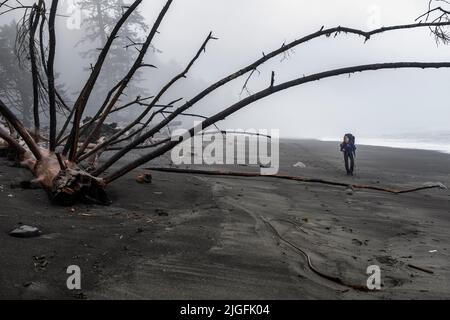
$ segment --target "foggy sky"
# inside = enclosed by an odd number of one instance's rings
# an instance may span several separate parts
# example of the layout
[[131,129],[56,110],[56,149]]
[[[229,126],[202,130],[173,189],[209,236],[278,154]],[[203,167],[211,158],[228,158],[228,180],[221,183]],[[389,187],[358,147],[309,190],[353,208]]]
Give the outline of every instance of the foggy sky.
[[[210,30],[221,39],[209,45],[206,55],[201,58],[192,73],[196,77],[213,82],[260,57],[263,51],[267,52],[297,38],[324,27],[345,26],[366,29],[387,25],[410,23],[427,9],[428,0],[373,0],[369,1],[353,0],[334,1],[276,0],[184,0],[175,2],[160,30],[161,34],[157,40],[157,46],[163,51],[162,58],[169,60],[173,59],[183,65],[190,58]],[[340,136],[344,132],[351,131],[363,136],[416,131],[447,130],[450,113],[447,96],[450,70],[400,70],[396,71],[378,71],[324,80],[285,91],[258,102],[228,119],[224,127],[237,128],[280,128],[282,136],[306,137]],[[269,85],[271,69],[276,71],[277,81],[288,80],[302,75],[350,65],[394,61],[445,61],[450,59],[450,47],[441,45],[437,46],[428,29],[408,31],[397,31],[377,36],[365,44],[362,38],[343,35],[315,40],[297,49],[290,59],[281,63],[279,58],[261,68],[261,75],[250,82],[250,89],[255,92]],[[223,107],[236,100],[245,77],[222,92]],[[165,1],[146,1],[143,11],[151,22]],[[202,110],[214,109],[220,107],[205,103]]]
[[[324,27],[344,26],[368,30],[382,26],[410,23],[427,9],[428,0],[370,0],[312,1],[298,0],[175,0],[162,25],[153,45],[163,52],[157,56],[161,62],[172,67],[166,72],[162,70],[151,70],[145,75],[150,84],[156,76],[167,79],[174,77],[177,68],[181,71],[193,56],[210,31],[220,40],[209,43],[206,53],[199,59],[186,80],[175,87],[162,102],[167,102],[181,94],[187,99],[197,94],[206,83],[214,82],[261,57],[263,51],[269,52],[288,42]],[[359,136],[369,137],[383,134],[443,130],[448,130],[450,111],[447,98],[450,70],[419,70],[377,71],[328,79],[289,89],[258,102],[230,117],[220,126],[224,129],[279,129],[282,137],[318,137],[340,136],[346,132],[352,132]],[[249,83],[249,89],[254,93],[269,86],[271,70],[275,71],[277,83],[328,69],[368,63],[411,61],[429,62],[450,60],[450,47],[437,44],[427,28],[408,31],[397,31],[376,36],[364,45],[364,39],[351,35],[317,39],[296,48],[287,60],[276,59],[260,68],[261,73],[255,75]],[[193,111],[210,115],[240,100],[239,94],[246,77],[242,77],[199,104]],[[70,37],[60,31],[58,44],[70,47],[57,53],[58,65],[69,69],[57,70],[70,84],[70,89],[74,92],[79,89],[71,79],[72,70],[81,61]],[[140,10],[151,26],[165,0],[145,0]],[[70,65],[67,61],[69,53],[73,55]]]

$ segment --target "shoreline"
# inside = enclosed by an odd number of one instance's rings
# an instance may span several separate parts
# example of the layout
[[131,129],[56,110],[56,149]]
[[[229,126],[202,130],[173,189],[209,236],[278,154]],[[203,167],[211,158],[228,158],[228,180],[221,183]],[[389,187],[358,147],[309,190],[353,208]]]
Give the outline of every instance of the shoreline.
[[[363,146],[380,147],[397,149],[412,150],[433,151],[446,154],[450,154],[450,144],[445,145],[437,144],[426,143],[418,141],[414,141],[405,139],[391,139],[373,138],[362,138],[357,140],[357,146]],[[335,142],[339,144],[340,140],[335,138],[318,138],[316,139],[312,139],[321,142]]]

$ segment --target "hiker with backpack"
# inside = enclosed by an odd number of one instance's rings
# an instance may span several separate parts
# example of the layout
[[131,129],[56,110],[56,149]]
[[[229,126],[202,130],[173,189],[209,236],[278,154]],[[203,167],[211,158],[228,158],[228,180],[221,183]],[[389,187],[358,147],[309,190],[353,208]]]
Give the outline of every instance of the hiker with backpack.
[[344,154],[345,167],[347,172],[347,175],[353,175],[355,164],[356,149],[355,142],[355,137],[351,134],[350,133],[345,135],[343,141],[340,146],[340,149]]

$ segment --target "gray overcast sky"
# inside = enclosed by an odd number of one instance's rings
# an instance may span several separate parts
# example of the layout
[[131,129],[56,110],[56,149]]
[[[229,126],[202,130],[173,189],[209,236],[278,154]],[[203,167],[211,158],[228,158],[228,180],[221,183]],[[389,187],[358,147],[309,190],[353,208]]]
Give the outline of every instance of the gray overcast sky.
[[[370,1],[352,0],[334,1],[276,0],[176,0],[160,30],[156,46],[163,51],[161,58],[168,61],[175,60],[182,65],[187,62],[211,29],[220,40],[210,44],[206,55],[201,58],[192,73],[194,77],[210,81],[216,80],[260,57],[262,51],[267,52],[278,47],[285,41],[289,41],[317,30],[323,25],[330,27],[340,25],[366,29],[383,25],[410,23],[427,8],[428,0],[374,0]],[[248,128],[280,128],[282,136],[307,137],[340,136],[342,132],[351,131],[367,136],[400,132],[438,130],[447,130],[450,113],[447,96],[450,70],[402,70],[398,71],[379,71],[330,79],[285,91],[258,103],[226,120],[227,127]],[[268,85],[271,70],[276,70],[278,82],[313,72],[355,64],[391,61],[444,61],[450,59],[450,47],[442,45],[438,47],[427,29],[409,31],[399,31],[378,36],[365,44],[362,38],[344,35],[316,40],[296,49],[289,60],[276,59],[261,69],[262,73],[249,83],[253,92]],[[214,110],[237,100],[244,78],[219,93],[221,99],[211,99],[202,105],[202,110]],[[162,0],[146,0],[141,12],[152,21],[163,4]]]
[[[192,57],[210,30],[220,39],[209,44],[206,54],[201,57],[189,76],[196,84],[216,81],[253,61],[282,44],[318,30],[323,26],[330,27],[339,25],[365,29],[397,24],[413,23],[415,18],[427,9],[428,0],[321,0],[175,0],[160,29],[154,45],[164,53],[159,54],[159,59],[173,66],[175,61],[181,70]],[[221,128],[251,128],[280,129],[283,137],[319,137],[340,136],[345,132],[351,131],[359,136],[371,137],[386,134],[397,133],[447,130],[450,113],[447,96],[450,74],[448,70],[407,70],[370,72],[324,80],[285,91],[254,104],[227,119]],[[450,46],[437,45],[427,28],[408,31],[399,31],[378,35],[365,44],[362,38],[348,35],[317,39],[295,49],[288,60],[275,59],[261,68],[261,74],[250,81],[249,88],[255,92],[269,85],[271,70],[276,71],[277,82],[328,69],[367,63],[407,61],[450,61]],[[202,102],[194,111],[211,114],[239,100],[240,89],[245,81],[245,76],[222,89],[215,95]],[[66,49],[58,55],[59,63],[67,71],[59,70],[65,79],[70,79],[70,68],[78,68],[79,55]],[[151,25],[164,4],[165,0],[145,0],[140,10]],[[187,99],[195,95],[201,88],[187,96],[181,85],[166,100],[181,94]],[[149,70],[146,76],[151,82],[151,77],[165,72]],[[63,34],[59,34],[59,45],[70,43]],[[66,63],[68,54],[73,54],[70,65]],[[168,78],[174,75],[164,74]]]

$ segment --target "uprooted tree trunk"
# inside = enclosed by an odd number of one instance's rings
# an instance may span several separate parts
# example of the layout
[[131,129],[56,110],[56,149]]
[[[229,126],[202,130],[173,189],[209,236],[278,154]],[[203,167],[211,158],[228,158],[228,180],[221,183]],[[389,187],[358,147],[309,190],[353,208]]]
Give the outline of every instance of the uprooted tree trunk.
[[[310,41],[342,34],[355,35],[366,41],[377,35],[398,30],[410,30],[420,28],[429,28],[438,40],[448,44],[449,40],[447,29],[450,25],[449,13],[440,7],[432,8],[420,18],[426,20],[411,24],[384,27],[370,31],[344,27],[324,28],[291,42],[263,55],[252,63],[214,83],[178,107],[174,107],[181,99],[161,104],[167,92],[180,81],[186,78],[192,67],[200,57],[211,40],[217,40],[210,32],[185,68],[162,87],[154,97],[139,97],[118,107],[119,100],[125,97],[124,91],[137,72],[142,68],[155,66],[143,62],[147,52],[153,45],[153,40],[174,0],[167,0],[143,44],[130,39],[131,45],[139,51],[139,55],[123,79],[113,86],[92,119],[85,124],[81,124],[89,98],[104,66],[108,54],[126,21],[143,1],[137,0],[123,8],[124,12],[112,30],[94,65],[91,73],[69,113],[63,119],[62,127],[57,131],[56,101],[67,107],[55,88],[54,61],[56,51],[55,20],[57,16],[58,0],[52,0],[48,15],[45,1],[37,0],[33,6],[25,6],[18,1],[0,0],[0,16],[15,10],[25,10],[22,26],[29,38],[20,37],[29,41],[29,59],[31,59],[34,101],[34,130],[27,130],[0,97],[0,114],[6,121],[7,129],[0,128],[0,136],[16,154],[22,165],[30,169],[36,178],[52,199],[61,204],[69,205],[79,201],[89,201],[99,203],[109,203],[105,191],[106,186],[138,167],[170,151],[180,143],[181,139],[164,139],[154,142],[155,135],[186,116],[202,118],[201,131],[196,127],[189,130],[189,138],[197,132],[201,134],[212,125],[217,128],[217,123],[251,104],[281,91],[315,81],[360,72],[405,68],[427,69],[432,68],[450,68],[450,62],[409,62],[377,63],[345,67],[302,76],[283,83],[275,83],[275,71],[268,77],[267,86],[258,92],[251,94],[245,88],[258,68],[273,58],[288,54],[293,49]],[[195,105],[217,90],[233,81],[247,75],[243,89],[250,95],[228,107],[222,108],[220,112],[207,117],[187,112]],[[97,140],[99,130],[113,113],[132,107],[140,106],[138,116],[130,121],[124,128],[101,140]],[[44,107],[38,103],[43,95],[48,95],[49,124],[48,145],[40,139],[41,116]],[[115,169],[104,177],[106,171],[129,153],[136,149],[149,150],[146,154]],[[98,166],[89,171],[85,169],[87,160],[106,150],[117,151]],[[45,93],[35,89],[43,83],[47,80],[47,89]],[[34,48],[34,42],[39,42],[39,51]],[[34,39],[39,25],[39,39]],[[432,14],[438,14],[438,18],[432,19]]]
[[52,181],[50,194],[53,200],[57,203],[68,206],[80,201],[85,202],[105,205],[111,203],[105,191],[105,185],[102,180],[102,179],[94,177],[83,170],[76,168],[72,169],[68,168],[61,171],[54,177]]
[[39,182],[49,195],[52,200],[59,204],[70,206],[79,201],[86,202],[104,204],[110,204],[105,192],[105,185],[102,180],[91,175],[76,164],[69,161],[59,154],[51,153],[44,155],[41,160],[34,163],[30,169],[36,177],[37,182]]
[[4,115],[8,122],[12,124],[15,130],[20,133],[25,145],[32,151],[28,151],[18,140],[11,138],[12,134],[0,128],[0,137],[8,144],[10,149],[15,153],[15,157],[23,167],[28,168],[34,176],[36,180],[49,195],[52,200],[61,205],[71,205],[79,201],[86,201],[104,204],[108,204],[109,202],[104,189],[105,185],[102,179],[93,176],[79,167],[76,163],[69,161],[59,154],[40,147],[18,120],[15,115],[9,111],[0,99],[0,113]]

